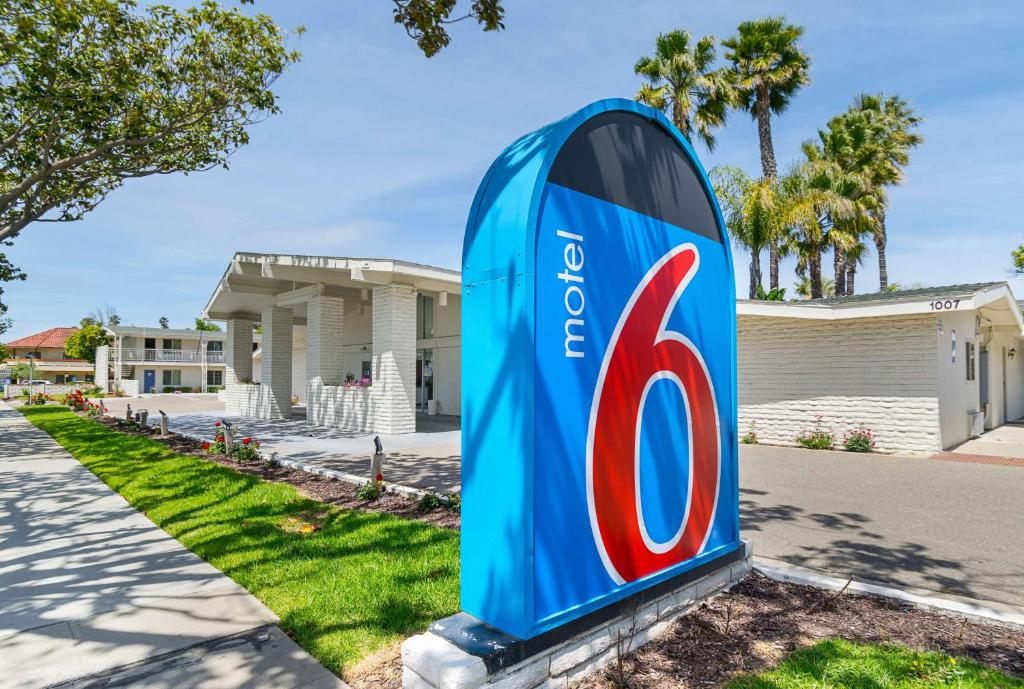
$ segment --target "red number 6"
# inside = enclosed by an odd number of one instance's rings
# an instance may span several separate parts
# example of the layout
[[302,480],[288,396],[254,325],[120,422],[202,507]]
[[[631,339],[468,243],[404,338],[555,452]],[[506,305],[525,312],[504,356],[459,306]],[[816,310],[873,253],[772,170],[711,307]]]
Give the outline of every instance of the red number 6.
[[[701,552],[711,532],[719,487],[720,441],[716,401],[705,362],[692,342],[680,333],[667,330],[667,324],[676,304],[700,266],[696,246],[687,243],[671,250],[648,271],[625,306],[610,340],[595,389],[590,416],[587,449],[587,475],[588,505],[593,535],[608,574],[619,584],[633,581],[689,559]],[[644,525],[639,484],[640,432],[647,393],[655,382],[667,379],[677,384],[687,409],[686,419],[689,442],[689,498],[682,521],[675,535],[666,542],[654,542]],[[680,500],[686,500],[686,486],[680,486]]]

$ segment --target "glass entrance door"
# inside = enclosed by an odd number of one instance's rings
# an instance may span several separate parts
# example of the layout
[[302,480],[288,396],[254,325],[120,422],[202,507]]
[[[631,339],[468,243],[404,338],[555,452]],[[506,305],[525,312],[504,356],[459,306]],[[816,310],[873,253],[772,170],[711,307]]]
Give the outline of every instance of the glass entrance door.
[[428,402],[433,399],[433,372],[432,349],[421,349],[417,351],[416,366],[416,407],[417,411],[423,412],[427,411]]

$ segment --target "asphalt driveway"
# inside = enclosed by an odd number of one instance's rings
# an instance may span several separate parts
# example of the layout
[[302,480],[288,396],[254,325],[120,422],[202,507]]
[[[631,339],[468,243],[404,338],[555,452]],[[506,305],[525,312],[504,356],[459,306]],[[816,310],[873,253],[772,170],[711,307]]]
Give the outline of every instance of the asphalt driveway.
[[742,446],[740,466],[742,532],[753,541],[755,554],[842,576],[854,576],[883,583],[917,587],[946,594],[996,602],[1024,609],[1024,468],[942,461],[932,459],[815,451],[762,446]]

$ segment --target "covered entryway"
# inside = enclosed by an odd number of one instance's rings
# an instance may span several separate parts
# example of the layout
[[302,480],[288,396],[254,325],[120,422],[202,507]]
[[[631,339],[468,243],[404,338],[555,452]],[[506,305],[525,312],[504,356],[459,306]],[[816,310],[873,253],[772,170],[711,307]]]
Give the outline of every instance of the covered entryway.
[[[206,318],[227,321],[225,389],[226,413],[244,418],[291,419],[295,378],[299,376],[307,423],[352,431],[400,434],[416,432],[416,411],[459,415],[460,377],[454,369],[438,377],[437,362],[458,364],[459,356],[438,357],[439,351],[459,347],[460,277],[456,271],[390,260],[237,253],[203,312]],[[252,335],[254,326],[263,329],[258,373],[253,370]],[[297,345],[293,334],[297,326],[305,326],[305,340]],[[439,379],[449,383],[444,391],[437,388]]]

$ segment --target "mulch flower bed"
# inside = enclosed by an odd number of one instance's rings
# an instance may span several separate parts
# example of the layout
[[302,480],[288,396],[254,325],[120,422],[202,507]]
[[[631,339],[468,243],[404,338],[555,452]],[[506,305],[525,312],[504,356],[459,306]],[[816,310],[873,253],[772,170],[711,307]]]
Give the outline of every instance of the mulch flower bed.
[[1024,630],[1001,625],[970,621],[963,617],[924,610],[896,601],[832,592],[806,586],[780,583],[754,572],[729,592],[683,616],[669,632],[636,652],[624,655],[621,670],[616,664],[576,685],[580,689],[619,687],[631,689],[693,689],[719,686],[735,674],[757,672],[775,666],[793,651],[825,639],[837,637],[856,642],[901,644],[914,649],[936,651],[988,665],[1013,675],[1024,676]]
[[425,522],[442,528],[459,529],[461,521],[459,513],[442,507],[421,511],[417,502],[400,495],[385,493],[375,500],[366,500],[357,496],[358,486],[346,481],[341,481],[263,461],[242,462],[222,454],[210,453],[203,449],[203,442],[187,436],[171,433],[166,437],[161,436],[157,427],[144,428],[120,418],[99,416],[90,418],[103,425],[126,434],[147,437],[165,445],[176,453],[198,457],[264,480],[292,485],[305,497],[343,508],[391,514],[403,518]]

